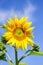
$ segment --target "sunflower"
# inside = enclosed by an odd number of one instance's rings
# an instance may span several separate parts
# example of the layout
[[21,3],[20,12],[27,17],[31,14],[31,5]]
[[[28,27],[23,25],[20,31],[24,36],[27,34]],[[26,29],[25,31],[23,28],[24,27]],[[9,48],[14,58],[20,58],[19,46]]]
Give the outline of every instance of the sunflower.
[[4,33],[3,36],[4,38],[5,36],[6,40],[8,40],[6,44],[10,44],[8,45],[14,46],[15,44],[16,48],[16,49],[21,48],[22,50],[27,49],[27,45],[33,46],[34,44],[34,43],[32,39],[34,36],[32,32],[32,31],[34,28],[35,27],[31,27],[32,23],[33,22],[26,22],[28,17],[23,17],[20,19],[19,19],[15,16],[14,15],[14,19],[13,21],[10,17],[8,20],[8,24],[4,24],[4,28],[8,31]]

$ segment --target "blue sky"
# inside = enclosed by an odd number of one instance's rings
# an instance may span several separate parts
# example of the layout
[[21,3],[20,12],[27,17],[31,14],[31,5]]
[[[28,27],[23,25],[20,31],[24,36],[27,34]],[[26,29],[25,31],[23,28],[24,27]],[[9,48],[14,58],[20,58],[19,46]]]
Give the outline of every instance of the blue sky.
[[[13,18],[14,15],[17,15],[19,19],[20,18],[23,16],[27,16],[30,18],[28,20],[33,22],[33,26],[35,26],[35,30],[33,32],[35,36],[34,40],[36,44],[38,44],[40,47],[40,51],[43,51],[43,0],[0,0],[0,25],[4,25],[2,24],[6,23],[6,21],[9,17]],[[26,64],[30,65],[39,65],[43,64],[43,57],[39,56],[30,56],[26,58],[21,61],[28,63]],[[14,49],[8,46],[8,50],[9,48],[8,52],[11,57],[11,58],[15,64],[14,53]],[[6,62],[0,61],[0,65],[10,65]],[[20,50],[18,50],[20,51],[19,56],[20,58],[21,54],[22,54],[25,52]],[[3,33],[3,31],[1,28],[0,31],[0,38]],[[13,49],[13,53],[12,51]],[[10,51],[9,52],[9,50],[10,50]]]

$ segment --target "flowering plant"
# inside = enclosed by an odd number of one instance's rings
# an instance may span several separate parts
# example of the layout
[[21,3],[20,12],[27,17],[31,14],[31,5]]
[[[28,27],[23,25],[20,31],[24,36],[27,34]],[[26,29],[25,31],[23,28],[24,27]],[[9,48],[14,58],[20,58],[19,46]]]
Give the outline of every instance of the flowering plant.
[[[7,45],[8,45],[14,48],[15,52],[15,65],[26,65],[28,64],[24,63],[19,62],[26,57],[30,55],[36,55],[43,56],[43,52],[40,52],[39,50],[39,46],[35,44],[35,42],[33,40],[34,36],[32,30],[33,32],[34,27],[31,27],[32,23],[33,22],[27,22],[27,18],[29,17],[23,17],[20,19],[19,19],[15,16],[14,15],[14,20],[13,20],[10,18],[9,17],[8,23],[3,25],[4,26],[0,26],[0,28],[2,28],[6,30],[6,31],[2,36],[0,39],[0,52],[1,50],[0,55],[0,60],[3,60],[9,62],[10,65],[14,65],[14,64],[7,52],[6,44]],[[27,50],[26,51],[23,56],[19,59],[18,58],[18,51],[19,49],[23,50]],[[31,46],[31,49],[28,49],[28,46]],[[8,60],[7,61],[6,56],[8,56]]]

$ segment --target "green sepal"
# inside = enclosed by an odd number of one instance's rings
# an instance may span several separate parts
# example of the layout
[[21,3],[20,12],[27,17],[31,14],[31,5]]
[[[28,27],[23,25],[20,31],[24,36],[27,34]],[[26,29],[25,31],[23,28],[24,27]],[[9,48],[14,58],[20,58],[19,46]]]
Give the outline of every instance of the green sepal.
[[1,42],[5,44],[6,46],[7,41],[5,37],[2,36],[1,38]]
[[34,44],[32,48],[33,51],[39,52],[39,46],[35,44]]

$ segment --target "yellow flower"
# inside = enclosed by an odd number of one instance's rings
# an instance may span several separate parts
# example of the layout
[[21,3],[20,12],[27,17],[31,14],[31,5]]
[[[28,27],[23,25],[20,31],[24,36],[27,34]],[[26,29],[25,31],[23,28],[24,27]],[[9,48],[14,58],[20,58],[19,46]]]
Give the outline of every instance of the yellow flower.
[[34,28],[35,27],[30,27],[32,23],[33,22],[26,22],[28,17],[24,17],[19,20],[16,16],[14,16],[14,20],[11,19],[11,17],[8,21],[8,24],[4,24],[4,26],[7,31],[6,34],[5,32],[3,36],[7,39],[5,40],[8,40],[7,44],[12,45],[10,46],[14,46],[15,44],[16,48],[16,49],[20,48],[24,50],[25,49],[27,49],[27,45],[33,46],[34,44],[34,43],[31,38],[35,37],[34,36],[32,32],[32,31]]

